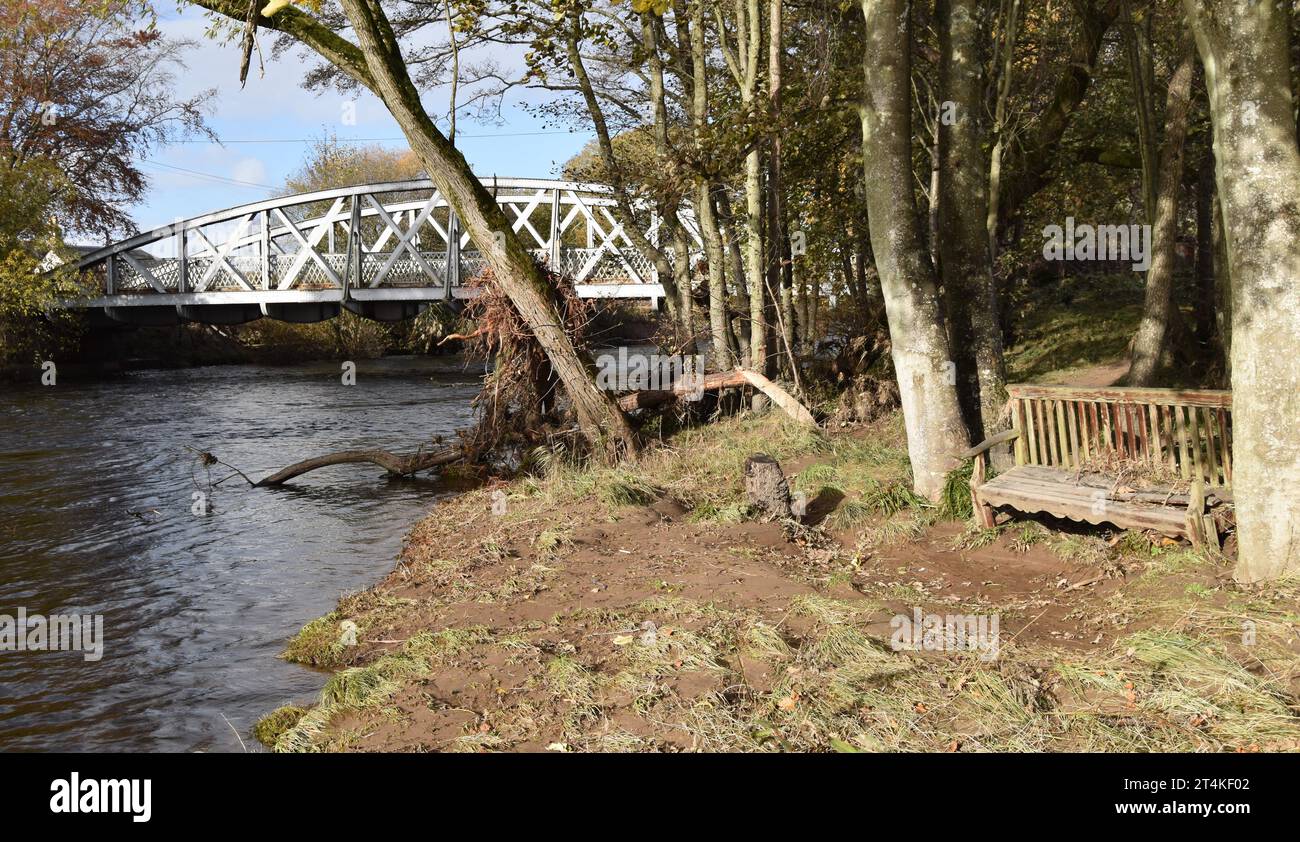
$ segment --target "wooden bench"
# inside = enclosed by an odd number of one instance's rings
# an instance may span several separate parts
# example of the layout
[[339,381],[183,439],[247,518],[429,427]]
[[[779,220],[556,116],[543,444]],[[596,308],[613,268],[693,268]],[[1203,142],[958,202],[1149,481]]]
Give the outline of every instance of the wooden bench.
[[[1008,388],[1012,429],[991,438],[963,453],[963,458],[975,458],[970,490],[977,522],[991,529],[997,507],[1028,513],[1044,513],[1081,522],[1147,530],[1189,539],[1196,546],[1209,541],[1218,547],[1219,523],[1214,514],[1232,501],[1231,392],[1133,388],[1083,388],[1011,384]],[[1013,441],[1015,467],[988,480],[987,452],[994,446]],[[1127,472],[1161,474],[1168,482],[1143,489],[1126,485]]]

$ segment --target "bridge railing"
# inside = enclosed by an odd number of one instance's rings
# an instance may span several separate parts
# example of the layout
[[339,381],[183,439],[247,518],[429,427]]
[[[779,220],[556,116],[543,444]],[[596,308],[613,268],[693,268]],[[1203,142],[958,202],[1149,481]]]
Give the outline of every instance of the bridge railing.
[[[119,303],[121,297],[186,296],[216,303],[221,293],[338,290],[436,288],[449,298],[483,269],[484,263],[442,195],[429,180],[365,185],[276,198],[187,219],[85,254],[79,267],[97,281],[103,294]],[[602,185],[526,179],[485,180],[516,232],[537,256],[583,284],[647,284],[657,282],[654,266],[639,253],[613,213],[613,195]],[[659,221],[644,209],[637,219],[652,242],[658,238]],[[699,234],[689,213],[683,213],[683,222],[699,249]]]

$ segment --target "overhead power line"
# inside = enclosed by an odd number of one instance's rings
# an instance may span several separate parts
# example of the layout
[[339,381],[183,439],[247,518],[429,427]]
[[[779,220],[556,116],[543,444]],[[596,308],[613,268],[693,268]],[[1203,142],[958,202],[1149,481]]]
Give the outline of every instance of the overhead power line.
[[[198,138],[169,141],[173,143],[209,144],[211,145],[230,144],[268,144],[291,143],[311,143],[323,140],[319,137],[306,138],[233,139],[215,140]],[[549,135],[565,135],[578,134],[578,132],[566,130],[541,130],[542,131],[507,132],[476,134],[457,133],[457,138],[504,138]],[[346,143],[394,142],[402,142],[407,139],[402,137],[339,138],[329,138],[335,142]]]
[[222,183],[269,191],[274,191],[280,189],[272,186],[242,180],[229,177],[150,160],[140,160],[139,163],[149,166],[163,168]]

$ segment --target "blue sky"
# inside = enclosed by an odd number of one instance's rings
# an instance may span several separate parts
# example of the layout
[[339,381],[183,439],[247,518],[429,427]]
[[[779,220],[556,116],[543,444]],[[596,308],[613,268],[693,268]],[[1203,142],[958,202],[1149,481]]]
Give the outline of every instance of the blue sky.
[[[198,48],[187,53],[187,68],[177,80],[178,93],[185,97],[211,87],[218,89],[209,123],[225,145],[205,141],[180,143],[153,150],[140,166],[150,179],[150,193],[130,211],[142,230],[164,225],[181,218],[264,198],[300,165],[311,140],[333,133],[341,139],[382,139],[382,145],[405,149],[400,130],[380,103],[368,93],[359,94],[355,107],[355,126],[345,123],[345,97],[333,91],[320,95],[301,89],[299,55],[266,62],[266,78],[259,78],[255,59],[247,86],[241,90],[238,81],[238,44],[223,44],[203,37],[206,22],[200,9],[187,5],[180,11],[163,11],[159,26],[168,36],[198,41]],[[572,133],[546,126],[520,108],[523,93],[506,102],[503,125],[485,125],[460,117],[457,142],[479,175],[550,177],[591,138],[587,133]],[[431,114],[446,114],[448,92],[439,90],[426,95],[425,103]],[[269,37],[263,34],[263,49],[269,54]]]

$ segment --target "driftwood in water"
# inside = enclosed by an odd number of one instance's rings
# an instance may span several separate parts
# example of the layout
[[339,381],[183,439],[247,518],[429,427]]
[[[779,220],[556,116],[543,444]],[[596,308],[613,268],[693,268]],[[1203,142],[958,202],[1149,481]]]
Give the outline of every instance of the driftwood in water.
[[[365,450],[343,451],[303,460],[255,483],[257,487],[277,486],[308,472],[332,465],[370,463],[384,468],[390,475],[404,476],[457,462],[466,457],[463,448],[446,448],[441,450],[404,456],[381,450]],[[738,368],[732,371],[710,374],[703,378],[702,391],[751,385],[761,390],[778,406],[798,422],[812,426],[817,425],[808,409],[782,388],[756,372]],[[625,395],[617,401],[623,411],[649,408],[680,399],[700,390],[687,381],[680,382],[671,390],[644,390]],[[788,516],[788,487],[785,493]]]
[[343,451],[303,460],[257,482],[256,487],[277,486],[308,472],[332,465],[362,463],[371,463],[386,469],[391,476],[408,476],[421,471],[447,465],[464,458],[464,451],[459,448],[448,448],[438,451],[422,452],[407,456],[403,456],[382,450],[365,450]]

